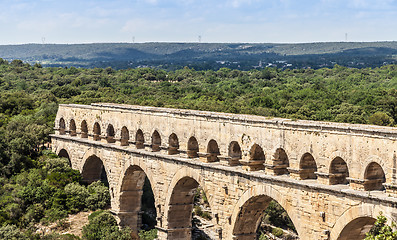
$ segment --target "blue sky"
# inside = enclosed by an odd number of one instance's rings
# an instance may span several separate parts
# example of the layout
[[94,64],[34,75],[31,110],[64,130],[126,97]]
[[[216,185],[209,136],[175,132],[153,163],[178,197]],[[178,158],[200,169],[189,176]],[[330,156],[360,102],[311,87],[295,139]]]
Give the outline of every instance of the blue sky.
[[239,0],[78,0],[0,0],[0,44],[41,43],[44,37],[46,43],[81,43],[104,42],[132,42],[134,36],[136,42],[198,42],[198,36],[202,35],[202,42],[262,42],[283,43],[345,41],[345,32],[349,41],[388,41],[397,40],[397,0]]

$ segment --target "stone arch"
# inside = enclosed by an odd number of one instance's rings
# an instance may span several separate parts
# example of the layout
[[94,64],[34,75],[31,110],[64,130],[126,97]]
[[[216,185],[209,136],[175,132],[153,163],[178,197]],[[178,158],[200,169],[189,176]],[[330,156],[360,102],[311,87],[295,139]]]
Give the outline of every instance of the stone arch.
[[229,144],[228,151],[228,157],[230,158],[229,161],[229,165],[232,166],[239,165],[240,162],[239,162],[242,158],[242,151],[240,146],[238,142],[237,141],[233,141]]
[[241,160],[240,162],[243,166],[243,169],[250,171],[253,171],[260,170],[264,169],[265,155],[265,154],[262,148],[257,144],[253,144],[248,153],[248,160],[246,159]]
[[386,181],[385,174],[382,168],[379,164],[375,162],[371,162],[366,168],[365,170],[364,177],[364,190],[367,191],[378,190],[382,190],[384,189],[383,185]]
[[307,153],[303,154],[300,160],[299,167],[299,176],[301,180],[310,179],[316,179],[317,177],[315,173],[316,171],[317,173],[317,165],[315,161],[313,156],[309,152],[305,152]]
[[347,224],[340,234],[337,239],[340,240],[350,240],[354,239],[357,240],[364,239],[365,237],[365,233],[369,232],[376,220],[375,218],[369,217],[360,217],[353,220]]
[[138,129],[136,133],[135,140],[136,144],[136,148],[139,149],[143,149],[144,147],[144,135],[141,129]]
[[[389,177],[388,172],[389,169],[387,165],[383,159],[378,156],[374,155],[369,155],[362,164],[363,168],[367,168],[370,163],[375,162],[380,165],[380,166],[383,170],[385,175],[386,181]],[[361,179],[365,179],[365,169],[363,169],[360,173],[360,175]]]
[[265,160],[265,155],[263,150],[258,144],[254,144],[251,148],[249,154],[249,160]]
[[207,149],[207,160],[208,162],[212,162],[219,161],[218,156],[220,153],[219,148],[217,142],[213,139],[212,139],[208,142]]
[[58,153],[57,155],[60,157],[62,157],[68,159],[68,162],[70,167],[72,166],[69,153],[68,152],[66,149],[62,148]]
[[280,204],[285,210],[293,223],[300,238],[301,239],[310,239],[305,236],[306,232],[301,230],[301,227],[299,219],[300,215],[292,210],[295,209],[290,206],[290,201],[281,193],[269,185],[256,185],[246,190],[235,205],[231,217],[231,228],[230,234],[233,234],[228,239],[256,239],[256,232],[261,218],[264,212],[271,200],[274,200]]
[[[172,179],[167,191],[168,193],[166,198],[164,215],[164,219],[167,221],[168,239],[191,239],[191,224],[193,205],[193,200],[196,189],[201,186],[208,199],[209,205],[212,206],[212,195],[208,194],[208,190],[206,187],[203,177],[196,170],[189,168],[182,168],[176,173]],[[161,222],[159,226],[163,226]]]
[[330,168],[329,177],[329,181],[330,185],[341,184],[348,184],[347,177],[349,177],[349,174],[348,167],[345,161],[340,157],[336,157],[331,161]]
[[95,122],[93,129],[93,140],[95,141],[99,141],[101,138],[101,128],[99,123],[97,122]]
[[[377,216],[382,212],[387,212],[382,210],[379,206],[364,203],[357,206],[353,206],[343,213],[335,222],[335,224],[331,230],[330,235],[330,240],[364,239],[363,238],[365,231],[370,230],[369,226],[371,223],[370,218],[375,222]],[[385,215],[389,219],[391,219],[390,216]]]
[[279,175],[288,174],[288,170],[287,169],[289,166],[289,160],[287,155],[284,149],[282,148],[277,148],[274,155],[273,156],[272,162],[273,162],[272,167],[275,175]]
[[103,162],[99,157],[95,155],[90,155],[84,162],[81,173],[82,175],[82,179],[84,183],[89,184],[91,183],[99,180],[103,182],[107,185],[108,185],[107,173]]
[[174,133],[173,133],[169,136],[168,143],[168,154],[171,155],[176,154],[180,151],[178,150],[179,148],[179,140],[176,134]]
[[65,121],[64,118],[60,118],[59,123],[59,133],[60,135],[64,135],[66,131]]
[[114,143],[115,141],[114,136],[115,138],[115,132],[114,128],[112,124],[108,124],[108,126],[106,130],[106,139],[108,143]]
[[120,145],[123,146],[128,146],[129,144],[129,132],[126,126],[123,126],[121,130],[120,141]]
[[197,139],[193,136],[189,138],[187,146],[187,154],[188,158],[194,158],[198,157],[199,147],[199,145]]
[[[119,210],[118,216],[120,220],[120,226],[128,226],[136,232],[140,229],[141,225],[141,219],[142,199],[144,188],[145,183],[145,179],[149,179],[149,183],[151,190],[152,188],[150,178],[146,174],[146,173],[142,168],[137,165],[130,165],[124,173],[120,187]],[[155,193],[153,194],[154,202],[156,201]]]
[[151,143],[152,151],[155,152],[160,151],[161,147],[160,149],[161,143],[161,137],[158,131],[156,130],[155,130],[152,135],[151,139]]
[[234,159],[238,159],[237,160],[242,158],[242,151],[240,146],[238,142],[236,141],[232,141],[229,145],[228,152],[228,156]]
[[76,125],[74,119],[71,119],[69,125],[69,132],[70,136],[75,136],[77,135],[76,130]]
[[81,123],[81,128],[80,126],[81,134],[81,138],[88,138],[88,128],[86,120],[83,120]]

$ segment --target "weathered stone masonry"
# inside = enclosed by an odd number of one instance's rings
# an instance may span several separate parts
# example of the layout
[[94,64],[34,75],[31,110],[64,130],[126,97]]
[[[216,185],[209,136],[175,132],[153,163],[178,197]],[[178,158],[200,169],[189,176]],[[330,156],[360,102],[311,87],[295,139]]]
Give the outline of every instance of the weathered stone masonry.
[[191,216],[194,190],[199,186],[203,188],[208,198],[213,216],[213,223],[218,233],[218,239],[254,239],[258,221],[272,198],[281,204],[292,220],[301,239],[361,239],[375,220],[380,211],[391,220],[397,215],[396,180],[396,169],[397,129],[373,126],[293,120],[197,111],[110,104],[74,105],[60,105],[55,123],[56,132],[52,137],[52,148],[58,155],[70,158],[72,167],[81,171],[85,181],[89,182],[99,179],[106,173],[110,187],[112,211],[118,216],[121,225],[127,225],[136,230],[140,225],[140,201],[144,179],[148,176],[154,193],[158,218],[157,227],[161,239],[190,239]]

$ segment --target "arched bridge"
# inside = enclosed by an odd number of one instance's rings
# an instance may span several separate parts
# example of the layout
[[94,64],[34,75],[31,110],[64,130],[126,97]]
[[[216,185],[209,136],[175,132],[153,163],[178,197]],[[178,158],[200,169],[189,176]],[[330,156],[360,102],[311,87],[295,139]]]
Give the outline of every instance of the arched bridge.
[[255,239],[259,222],[271,199],[275,200],[285,209],[292,221],[300,238],[305,240],[328,239],[362,239],[374,222],[377,215],[381,212],[390,220],[395,219],[397,212],[397,198],[394,197],[397,191],[396,172],[397,129],[374,126],[268,118],[263,117],[198,111],[111,104],[71,105],[60,105],[55,122],[56,133],[52,137],[52,147],[57,154],[69,158],[73,168],[80,170],[85,181],[91,182],[107,176],[111,197],[111,209],[117,216],[121,225],[127,225],[136,230],[140,227],[141,196],[145,177],[149,179],[153,190],[157,216],[157,227],[160,239],[190,239],[194,191],[200,186],[206,194],[212,213],[212,222],[217,230],[217,239]]

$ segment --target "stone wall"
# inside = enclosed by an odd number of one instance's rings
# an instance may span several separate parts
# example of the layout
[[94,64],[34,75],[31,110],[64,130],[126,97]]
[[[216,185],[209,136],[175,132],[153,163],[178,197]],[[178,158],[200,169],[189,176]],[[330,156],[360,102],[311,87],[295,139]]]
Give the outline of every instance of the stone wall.
[[[194,190],[199,186],[203,188],[209,200],[213,216],[213,223],[222,239],[253,239],[259,219],[270,200],[274,199],[283,206],[292,220],[301,239],[351,239],[370,226],[381,210],[391,220],[395,213],[396,199],[389,194],[394,194],[396,158],[395,154],[397,129],[372,126],[276,119],[268,119],[263,117],[171,109],[109,104],[96,104],[91,106],[77,105],[60,105],[55,124],[56,134],[52,137],[54,151],[58,153],[63,149],[68,153],[73,168],[78,169],[86,176],[99,175],[96,158],[101,160],[109,182],[112,199],[112,209],[119,217],[121,224],[128,225],[137,230],[139,226],[140,197],[142,193],[142,180],[146,175],[149,179],[154,193],[158,217],[157,226],[162,239],[188,239],[190,235],[190,222]],[[193,136],[197,140],[198,152],[194,146]],[[141,130],[144,138],[137,136]],[[382,188],[386,186],[387,194]]]

